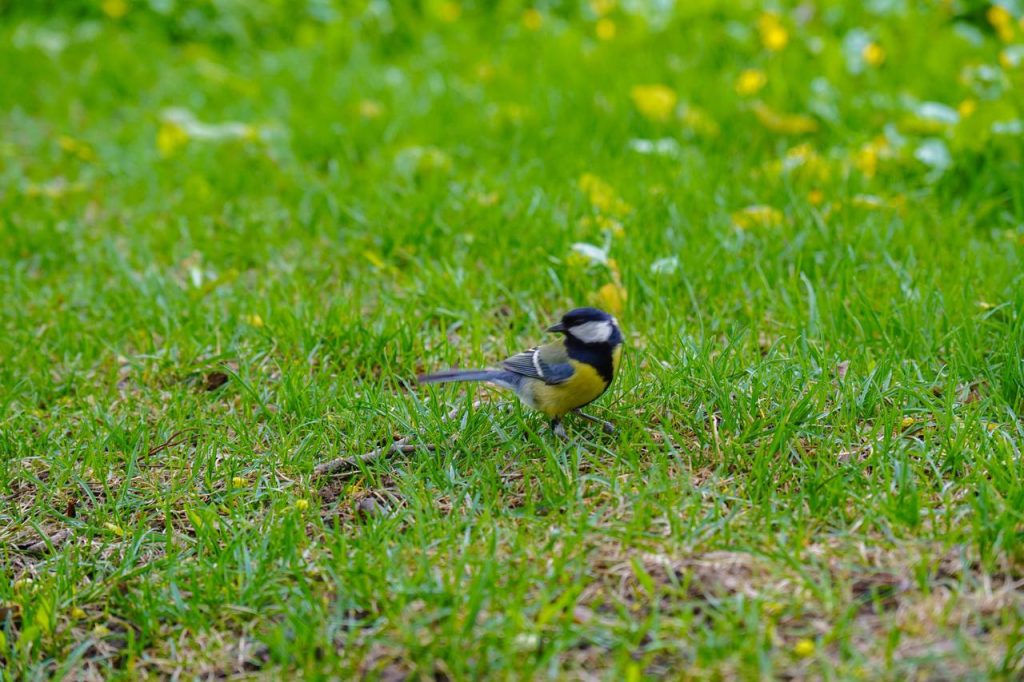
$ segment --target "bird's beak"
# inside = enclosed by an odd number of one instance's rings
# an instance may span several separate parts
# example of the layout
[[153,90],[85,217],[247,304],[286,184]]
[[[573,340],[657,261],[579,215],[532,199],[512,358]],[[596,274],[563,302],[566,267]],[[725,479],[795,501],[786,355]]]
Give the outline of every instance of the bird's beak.
[[562,322],[559,322],[549,327],[546,331],[550,333],[565,332],[566,328]]

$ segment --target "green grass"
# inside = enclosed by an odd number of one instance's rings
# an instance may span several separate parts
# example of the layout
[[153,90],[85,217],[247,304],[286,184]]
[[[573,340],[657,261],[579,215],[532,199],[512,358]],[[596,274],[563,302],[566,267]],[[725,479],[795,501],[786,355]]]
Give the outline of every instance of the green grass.
[[[601,41],[593,7],[541,2],[538,31],[521,3],[322,3],[128,3],[126,14],[82,2],[0,5],[0,609],[0,679],[131,679],[171,676],[501,678],[671,678],[983,679],[1019,677],[1024,665],[1024,423],[1024,144],[1010,129],[1024,118],[1024,25],[1008,23],[1003,41],[975,3],[780,3],[785,49],[763,47],[754,3],[698,2],[646,14],[642,2],[613,8]],[[594,411],[619,426],[613,437],[582,421],[567,423],[577,445],[562,446],[539,418],[487,387],[414,387],[420,370],[490,364],[543,339],[543,328],[572,306],[608,300],[616,281],[627,295],[619,315],[628,340],[622,372]],[[436,448],[380,458],[343,477],[316,477],[313,467],[334,457],[368,452],[398,435]],[[236,120],[251,127],[238,138],[206,140],[171,108],[213,125]],[[679,102],[645,114],[633,87],[663,83]],[[734,87],[744,68],[764,72],[764,89],[742,96]],[[884,49],[883,64],[862,64],[860,34]],[[607,247],[612,264],[589,263],[574,243]],[[666,155],[639,153],[629,141],[666,139]]]

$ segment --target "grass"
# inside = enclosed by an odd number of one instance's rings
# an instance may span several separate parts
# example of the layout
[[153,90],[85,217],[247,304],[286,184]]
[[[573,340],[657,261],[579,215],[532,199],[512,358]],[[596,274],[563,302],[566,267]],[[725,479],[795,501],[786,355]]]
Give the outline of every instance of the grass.
[[[469,3],[151,4],[0,4],[0,679],[136,679],[140,677],[599,678],[999,679],[1020,676],[1024,662],[1024,478],[1020,463],[1024,398],[1024,195],[1021,137],[1024,26],[973,2],[789,5],[767,17],[747,3],[677,3],[677,8]],[[542,339],[542,329],[568,308],[589,302],[616,309],[629,341],[621,374],[594,411],[618,424],[614,437],[583,421],[568,423],[577,445],[562,446],[540,418],[486,387],[415,387],[409,381],[423,369],[491,364]],[[343,476],[314,476],[317,463],[374,449],[400,435],[437,448],[381,458]]]

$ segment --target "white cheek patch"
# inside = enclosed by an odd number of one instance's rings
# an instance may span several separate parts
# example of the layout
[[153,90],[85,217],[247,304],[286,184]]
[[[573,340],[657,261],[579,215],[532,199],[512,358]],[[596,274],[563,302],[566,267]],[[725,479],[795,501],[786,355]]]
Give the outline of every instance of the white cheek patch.
[[612,335],[613,331],[613,327],[610,321],[604,320],[602,321],[592,321],[580,324],[569,328],[568,333],[579,340],[585,343],[604,343],[608,341]]

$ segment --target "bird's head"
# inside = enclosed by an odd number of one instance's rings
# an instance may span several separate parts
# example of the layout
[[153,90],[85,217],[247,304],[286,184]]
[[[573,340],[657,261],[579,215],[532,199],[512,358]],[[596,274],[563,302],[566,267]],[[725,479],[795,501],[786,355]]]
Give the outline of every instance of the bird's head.
[[594,308],[577,308],[566,313],[558,323],[549,327],[547,331],[565,334],[567,342],[575,342],[587,345],[610,345],[614,346],[622,343],[623,338],[615,317],[601,310]]

